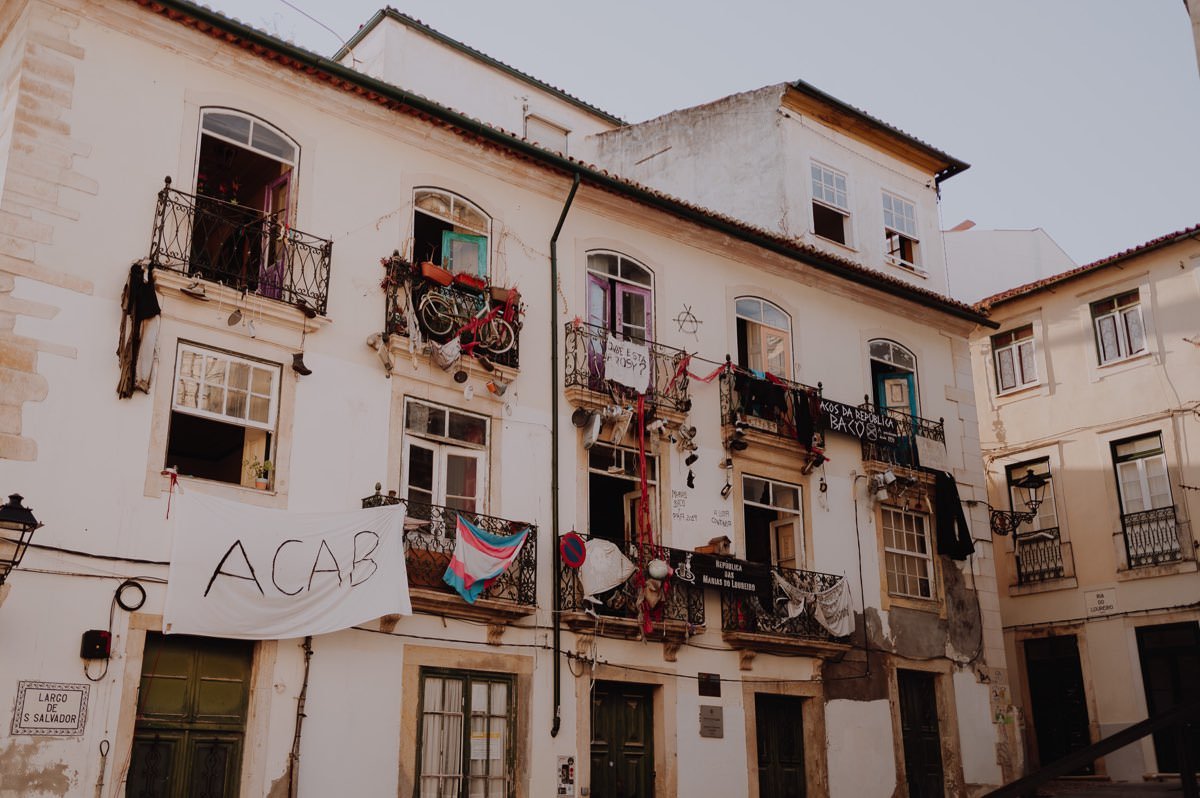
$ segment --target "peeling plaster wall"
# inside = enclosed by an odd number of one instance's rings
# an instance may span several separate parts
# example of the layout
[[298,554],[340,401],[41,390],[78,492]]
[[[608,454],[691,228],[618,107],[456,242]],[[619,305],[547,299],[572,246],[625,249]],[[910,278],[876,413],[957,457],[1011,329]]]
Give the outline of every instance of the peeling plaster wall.
[[32,798],[36,796],[67,796],[79,787],[78,772],[64,761],[57,761],[41,752],[48,740],[33,738],[26,741],[11,739],[5,744],[0,742],[0,798]]

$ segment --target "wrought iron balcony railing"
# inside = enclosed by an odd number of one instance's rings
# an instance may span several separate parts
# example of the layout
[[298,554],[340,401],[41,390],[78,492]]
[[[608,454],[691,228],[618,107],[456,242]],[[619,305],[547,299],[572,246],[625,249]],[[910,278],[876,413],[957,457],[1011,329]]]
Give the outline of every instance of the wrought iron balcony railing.
[[747,632],[817,641],[838,641],[815,617],[812,604],[814,594],[822,593],[836,586],[843,576],[774,566],[762,566],[771,572],[770,596],[764,590],[754,593],[723,591],[721,595],[722,630],[726,632]]
[[[742,372],[730,370],[721,375],[720,381],[722,424],[744,423],[749,427],[778,437],[796,441],[807,448],[812,448],[813,435],[822,433],[819,404],[821,389],[777,377],[761,378]],[[818,404],[813,406],[814,398]]]
[[1063,577],[1065,572],[1062,544],[1058,527],[1028,531],[1018,531],[1014,533],[1015,558],[1018,584],[1029,584]]
[[515,561],[483,594],[483,598],[507,602],[531,608],[536,607],[537,550],[535,525],[401,498],[391,493],[383,495],[377,485],[375,494],[361,500],[364,508],[403,503],[407,509],[405,524],[405,552],[410,586],[452,593],[452,589],[442,581],[456,542],[457,521],[460,515],[485,531],[502,536],[516,534],[528,527],[530,532]]
[[[560,573],[559,588],[563,612],[592,612],[599,618],[620,618],[640,621],[641,613],[638,604],[639,587],[633,577],[623,584],[601,596],[601,604],[584,599],[578,570],[564,566]],[[690,585],[678,580],[671,580],[664,595],[661,617],[662,621],[679,622],[694,628],[705,626],[705,614],[703,589],[696,585]],[[689,552],[663,547],[662,557],[672,563],[684,562]],[[635,552],[627,552],[631,559],[635,559]]]
[[[565,363],[565,387],[570,388],[581,388],[596,395],[597,401],[611,401],[612,389],[605,376],[605,364],[607,341],[610,336],[617,337],[604,327],[576,322],[566,324]],[[679,369],[688,354],[682,350],[634,337],[627,337],[630,342],[644,346],[648,349],[650,372],[647,400],[664,409],[685,413],[690,409],[689,378],[686,369]]]
[[868,397],[860,407],[882,416],[888,416],[896,422],[896,442],[862,440],[862,457],[864,461],[870,460],[886,462],[908,467],[915,467],[919,465],[917,437],[945,444],[944,418],[935,421],[888,408],[882,408],[870,402]]
[[1176,561],[1183,557],[1179,539],[1176,509],[1173,505],[1140,512],[1130,513],[1121,516],[1129,568]]
[[149,257],[154,266],[225,284],[236,289],[292,304],[306,305],[320,314],[326,313],[332,242],[289,227],[278,215],[201,195],[190,195],[171,188],[169,176],[158,194]]

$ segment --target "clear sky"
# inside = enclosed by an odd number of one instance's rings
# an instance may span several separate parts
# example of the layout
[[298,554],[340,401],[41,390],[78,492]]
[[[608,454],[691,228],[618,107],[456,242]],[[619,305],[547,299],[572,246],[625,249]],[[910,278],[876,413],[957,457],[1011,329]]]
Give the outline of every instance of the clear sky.
[[[552,0],[391,0],[395,7],[446,34],[626,120],[637,121],[760,86],[799,78],[973,165],[943,185],[942,226],[946,229],[969,217],[982,228],[1043,228],[1080,264],[1200,222],[1200,79],[1188,16],[1181,0],[907,0],[609,0],[604,3]],[[293,8],[301,9],[346,39],[382,5],[381,0],[209,0],[208,6],[321,54],[331,55],[341,42]]]

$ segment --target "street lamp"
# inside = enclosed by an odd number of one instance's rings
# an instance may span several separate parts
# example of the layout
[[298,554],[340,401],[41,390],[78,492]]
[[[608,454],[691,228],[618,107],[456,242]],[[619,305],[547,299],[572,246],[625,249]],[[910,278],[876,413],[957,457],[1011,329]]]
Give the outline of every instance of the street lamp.
[[1038,509],[1043,500],[1045,488],[1049,481],[1047,476],[1034,473],[1033,469],[1027,469],[1026,475],[1010,484],[1022,492],[1026,511],[1008,511],[991,509],[990,514],[991,529],[996,535],[1004,536],[1016,531],[1021,524],[1031,522],[1036,518]]
[[18,566],[24,555],[34,531],[43,526],[34,516],[31,510],[22,504],[22,496],[14,493],[10,495],[7,503],[0,507],[0,585],[3,585],[10,572]]

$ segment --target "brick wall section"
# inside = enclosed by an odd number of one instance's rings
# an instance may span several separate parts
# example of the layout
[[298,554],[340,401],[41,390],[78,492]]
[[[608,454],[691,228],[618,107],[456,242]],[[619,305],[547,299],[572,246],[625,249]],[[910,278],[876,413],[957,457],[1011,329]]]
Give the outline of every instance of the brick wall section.
[[70,206],[80,193],[97,195],[98,183],[76,170],[91,148],[72,138],[70,114],[76,74],[85,52],[70,40],[80,21],[76,15],[37,1],[11,4],[0,16],[0,34],[8,39],[4,46],[8,56],[1,65],[0,84],[14,101],[0,141],[9,148],[0,161],[5,166],[0,189],[0,459],[31,461],[37,459],[37,442],[22,433],[22,409],[25,403],[44,400],[51,388],[38,369],[41,354],[75,358],[74,348],[18,334],[20,317],[53,319],[60,308],[16,297],[18,277],[85,294],[92,294],[92,282],[56,268],[46,257],[60,225],[72,223],[80,217]]

